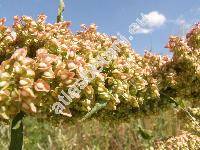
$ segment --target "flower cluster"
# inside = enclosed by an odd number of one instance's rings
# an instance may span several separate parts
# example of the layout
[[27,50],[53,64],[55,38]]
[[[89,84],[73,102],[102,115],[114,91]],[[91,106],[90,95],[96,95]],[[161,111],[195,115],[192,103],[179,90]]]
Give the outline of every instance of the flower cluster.
[[181,149],[185,150],[187,149],[198,150],[200,147],[200,137],[196,136],[198,135],[193,135],[189,133],[185,132],[184,131],[181,135],[174,137],[172,137],[164,141],[159,141],[155,142],[155,149],[160,150],[172,150],[170,149],[176,150]]
[[[189,34],[188,33],[186,40],[184,40],[178,37],[171,36],[169,42],[167,46],[173,53],[173,56],[169,67],[168,68],[170,71],[171,78],[171,82],[174,83],[174,85],[170,87],[175,91],[176,91],[176,96],[184,99],[187,98],[189,99],[192,98],[198,99],[200,96],[200,50],[193,45],[191,45],[191,37],[194,36],[199,36],[200,32],[193,32]],[[194,29],[199,28],[199,25],[192,29],[192,32]],[[200,40],[196,39],[196,43],[200,42],[198,41]]]
[[[96,103],[103,101],[107,103],[105,111],[113,111],[117,109],[119,105],[130,106],[135,109],[145,107],[149,103],[156,103],[163,100],[159,92],[164,92],[175,98],[198,98],[200,91],[200,53],[198,46],[194,46],[193,42],[199,43],[198,37],[200,33],[196,31],[199,25],[196,26],[185,41],[177,37],[171,37],[167,46],[173,53],[172,59],[167,56],[154,55],[147,51],[143,57],[135,53],[129,44],[118,41],[116,37],[97,32],[97,26],[93,24],[89,26],[81,25],[81,30],[75,33],[71,32],[69,28],[71,23],[67,21],[52,24],[45,23],[46,15],[39,15],[37,20],[33,20],[32,18],[25,16],[20,17],[14,16],[14,23],[12,27],[8,27],[4,25],[5,19],[0,19],[0,102],[0,114],[1,118],[8,119],[14,116],[20,111],[33,115],[42,114],[54,115],[51,109],[53,104],[58,101],[60,94],[66,92],[78,81],[85,77],[92,79],[85,87],[80,90],[79,95],[74,97],[70,104],[66,106],[63,114],[68,117],[77,116],[74,113],[84,112],[85,114],[93,108]],[[108,49],[112,48],[113,44],[117,47],[117,57],[113,57],[113,60],[109,59],[107,53]],[[93,71],[92,75],[90,66],[95,64],[96,69],[101,69],[101,73]],[[107,63],[98,58],[103,58]],[[83,68],[84,72],[79,69]],[[92,77],[95,72],[96,76]]]

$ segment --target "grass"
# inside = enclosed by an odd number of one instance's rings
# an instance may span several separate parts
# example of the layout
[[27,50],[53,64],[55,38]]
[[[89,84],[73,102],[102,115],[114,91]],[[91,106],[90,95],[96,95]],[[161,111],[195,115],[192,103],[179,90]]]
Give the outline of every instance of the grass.
[[[50,122],[46,121],[39,121],[31,117],[26,117],[24,121],[25,130],[24,143],[24,150],[64,150],[69,149],[78,150],[83,149],[88,150],[92,149],[99,150],[103,149],[106,150],[127,150],[131,149],[135,150],[146,149],[153,149],[152,144],[155,139],[162,139],[166,138],[170,136],[179,134],[181,128],[181,124],[176,115],[174,115],[172,111],[162,113],[157,116],[147,116],[141,119],[132,118],[128,123],[111,124],[108,122],[100,122],[94,119],[87,121],[83,123],[78,123],[74,125],[69,125],[66,123],[61,123],[57,127],[53,126]],[[4,150],[8,147],[9,141],[9,127],[1,124],[0,149]]]

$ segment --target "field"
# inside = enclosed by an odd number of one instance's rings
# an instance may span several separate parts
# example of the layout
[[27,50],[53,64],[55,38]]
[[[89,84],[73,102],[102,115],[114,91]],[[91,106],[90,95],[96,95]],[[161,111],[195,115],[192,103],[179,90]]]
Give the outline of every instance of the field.
[[[131,149],[136,150],[150,149],[151,150],[156,149],[156,141],[166,140],[171,137],[190,133],[182,130],[187,130],[191,132],[196,134],[196,132],[186,125],[186,120],[181,119],[174,115],[176,110],[166,111],[161,112],[155,116],[147,116],[142,119],[136,118],[132,118],[128,121],[123,123],[114,124],[107,122],[102,123],[94,119],[92,119],[83,123],[74,125],[67,125],[67,123],[62,123],[56,127],[52,124],[46,121],[37,121],[36,119],[29,117],[25,118],[24,125],[25,125],[24,150],[35,150],[37,149],[42,150],[50,149],[48,150],[63,150],[67,149],[72,150],[78,150],[82,149],[87,150],[100,150],[102,149],[109,150],[113,149],[118,150],[127,150]],[[1,133],[0,138],[2,139],[0,145],[0,149],[4,149],[8,148],[10,139],[9,126],[1,124]],[[199,143],[197,143],[200,139],[194,136],[194,139],[190,139],[190,141],[185,142],[186,146],[191,146],[192,140],[196,141],[196,146],[196,150],[200,147]]]

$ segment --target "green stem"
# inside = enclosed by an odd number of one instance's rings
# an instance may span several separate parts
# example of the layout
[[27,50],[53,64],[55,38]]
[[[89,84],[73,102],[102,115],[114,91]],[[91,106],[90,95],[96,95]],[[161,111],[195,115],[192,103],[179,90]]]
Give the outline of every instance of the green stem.
[[60,0],[59,8],[58,9],[57,22],[62,22],[63,21],[63,17],[62,14],[64,10],[65,7],[64,0]]
[[11,138],[9,150],[22,150],[23,142],[23,120],[24,114],[23,112],[19,112],[14,118],[12,122],[11,129]]
[[97,102],[90,112],[89,112],[81,119],[81,123],[82,122],[89,118],[94,114],[100,110],[106,107],[107,103],[108,102],[99,102],[98,104]]

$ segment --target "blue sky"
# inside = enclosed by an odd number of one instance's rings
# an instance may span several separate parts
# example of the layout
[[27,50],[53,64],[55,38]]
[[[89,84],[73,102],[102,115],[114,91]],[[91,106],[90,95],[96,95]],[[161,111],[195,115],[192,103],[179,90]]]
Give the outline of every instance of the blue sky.
[[[163,54],[169,52],[164,47],[168,40],[169,35],[183,35],[187,28],[196,22],[200,20],[200,0],[140,0],[71,0],[65,0],[66,6],[64,14],[64,19],[72,21],[72,30],[75,31],[79,29],[79,25],[83,23],[86,24],[96,23],[100,32],[104,32],[111,35],[116,35],[118,32],[128,38],[131,34],[129,32],[129,26],[133,23],[137,23],[136,18],[141,19],[141,12],[148,18],[147,26],[141,27],[137,34],[133,34],[132,46],[136,52],[143,54],[145,49],[152,50],[153,52]],[[36,18],[39,13],[45,13],[48,17],[48,22],[52,23],[55,22],[59,0],[0,0],[0,17],[7,17],[7,24],[12,24],[12,20],[13,16],[18,15],[27,15]]]

